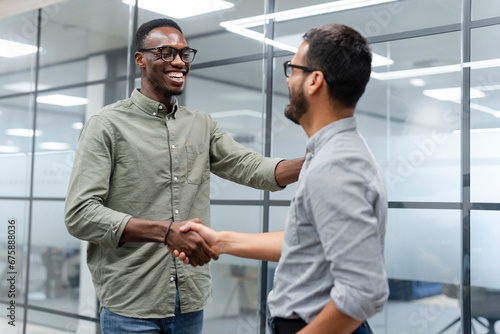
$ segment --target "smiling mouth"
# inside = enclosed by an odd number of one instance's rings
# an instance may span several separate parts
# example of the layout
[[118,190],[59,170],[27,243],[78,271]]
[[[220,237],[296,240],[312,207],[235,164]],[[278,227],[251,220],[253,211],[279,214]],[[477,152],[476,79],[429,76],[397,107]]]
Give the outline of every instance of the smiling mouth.
[[165,74],[167,75],[167,77],[173,81],[181,83],[185,82],[184,81],[185,74],[182,72],[169,72]]

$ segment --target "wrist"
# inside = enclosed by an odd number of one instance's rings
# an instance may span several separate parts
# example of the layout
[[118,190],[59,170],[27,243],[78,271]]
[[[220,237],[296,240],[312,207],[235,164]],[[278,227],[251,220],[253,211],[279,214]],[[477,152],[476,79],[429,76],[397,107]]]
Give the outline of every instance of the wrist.
[[228,248],[230,237],[230,233],[232,232],[226,231],[215,232],[216,237],[215,238],[215,244],[218,251],[219,255],[226,254],[229,250],[229,246]]
[[165,233],[164,240],[163,242],[166,247],[168,244],[167,238],[168,238],[171,227],[173,223],[173,220],[170,220],[170,222],[168,222],[167,228]]

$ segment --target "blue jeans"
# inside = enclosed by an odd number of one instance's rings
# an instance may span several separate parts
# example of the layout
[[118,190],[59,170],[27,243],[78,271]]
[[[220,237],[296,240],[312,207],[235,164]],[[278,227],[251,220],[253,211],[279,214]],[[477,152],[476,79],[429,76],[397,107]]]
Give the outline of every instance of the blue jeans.
[[184,314],[181,314],[179,296],[178,291],[176,296],[175,317],[142,319],[126,317],[118,315],[102,307],[100,312],[101,334],[123,334],[128,333],[155,334],[201,334],[203,325],[203,310]]

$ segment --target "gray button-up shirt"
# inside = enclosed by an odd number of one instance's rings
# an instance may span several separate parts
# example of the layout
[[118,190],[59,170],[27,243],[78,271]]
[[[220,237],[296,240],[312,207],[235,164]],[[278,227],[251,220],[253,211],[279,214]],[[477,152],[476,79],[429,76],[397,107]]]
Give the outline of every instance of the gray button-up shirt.
[[274,172],[279,159],[265,158],[236,142],[226,133],[221,130],[208,114],[175,105],[173,114],[167,115],[167,106],[146,97],[136,89],[130,98],[109,105],[88,120],[81,134],[70,180],[65,209],[66,228],[75,236],[88,242],[87,261],[101,305],[120,315],[138,318],[161,318],[174,315],[177,283],[182,313],[202,310],[211,301],[211,279],[208,265],[196,267],[187,266],[175,259],[162,243],[131,242],[119,246],[119,240],[130,217],[152,220],[168,221],[172,219],[178,222],[198,217],[206,224],[210,225],[210,172],[235,182],[261,189],[272,190],[283,189],[276,184]]
[[275,273],[274,286],[269,296],[269,306],[272,317],[301,318],[309,324],[332,299],[339,310],[357,320],[364,320],[381,311],[388,297],[388,287],[383,257],[387,210],[387,199],[383,175],[365,141],[357,131],[355,118],[347,118],[328,124],[308,140],[308,153],[300,175],[298,187],[290,208],[286,223],[281,257]]

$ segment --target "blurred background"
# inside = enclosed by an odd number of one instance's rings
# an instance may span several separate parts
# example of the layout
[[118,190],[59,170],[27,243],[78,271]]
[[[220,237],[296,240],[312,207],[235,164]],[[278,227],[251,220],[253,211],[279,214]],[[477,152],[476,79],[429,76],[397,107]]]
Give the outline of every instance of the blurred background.
[[[494,333],[496,320],[500,318],[500,267],[495,254],[500,254],[500,148],[500,83],[500,1],[490,0],[355,0],[324,1],[274,0],[178,1],[122,0],[0,0],[0,303],[3,310],[0,333],[99,333],[98,304],[85,260],[86,244],[70,236],[64,227],[63,208],[69,176],[81,128],[87,119],[105,105],[127,97],[140,83],[140,74],[133,61],[132,35],[140,24],[155,18],[170,17],[180,24],[190,46],[199,50],[179,103],[208,113],[239,142],[267,156],[293,158],[305,155],[307,137],[301,128],[284,118],[283,111],[289,99],[282,63],[292,58],[308,28],[325,23],[345,24],[361,32],[370,41],[374,55],[372,78],[356,110],[357,123],[385,174],[389,196],[389,216],[385,255],[391,293],[386,309],[369,320],[375,333]],[[205,312],[204,333],[266,333],[266,300],[276,264],[224,256],[212,266],[214,300]],[[211,202],[213,229],[249,232],[282,230],[295,185],[272,194],[239,186],[212,175]],[[8,259],[9,221],[15,221],[16,326],[9,325],[9,266]]]

